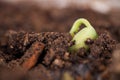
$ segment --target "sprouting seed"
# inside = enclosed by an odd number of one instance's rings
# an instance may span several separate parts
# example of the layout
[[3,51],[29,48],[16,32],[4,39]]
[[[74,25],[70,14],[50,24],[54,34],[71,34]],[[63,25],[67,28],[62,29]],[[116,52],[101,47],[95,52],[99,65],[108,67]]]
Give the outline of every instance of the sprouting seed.
[[[88,39],[92,39],[93,40],[97,38],[98,36],[95,30],[91,25],[88,20],[87,20],[83,18],[79,18],[81,19],[76,20],[72,27],[70,31],[71,36],[73,37],[72,41],[75,41],[75,44],[69,48],[70,52],[74,51],[78,51],[77,50],[83,47],[84,48],[87,50],[89,48],[88,45],[85,44],[85,41]],[[85,26],[84,28],[79,31],[79,29],[82,24],[86,25]]]

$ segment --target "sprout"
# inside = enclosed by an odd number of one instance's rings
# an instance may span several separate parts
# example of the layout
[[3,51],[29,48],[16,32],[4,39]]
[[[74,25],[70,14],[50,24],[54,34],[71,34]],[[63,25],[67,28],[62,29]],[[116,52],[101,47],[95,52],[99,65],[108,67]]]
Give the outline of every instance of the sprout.
[[[72,27],[72,29],[70,31],[71,36],[73,37],[72,41],[75,41],[75,45],[74,45],[68,49],[71,51],[69,52],[76,51],[81,48],[83,47],[87,50],[89,48],[88,45],[85,44],[85,41],[88,39],[92,39],[93,40],[97,38],[98,36],[95,30],[88,21],[89,20],[83,19],[85,18],[81,18],[77,20],[76,20]],[[84,28],[79,31],[79,26],[80,28],[81,24],[84,24],[86,26]]]

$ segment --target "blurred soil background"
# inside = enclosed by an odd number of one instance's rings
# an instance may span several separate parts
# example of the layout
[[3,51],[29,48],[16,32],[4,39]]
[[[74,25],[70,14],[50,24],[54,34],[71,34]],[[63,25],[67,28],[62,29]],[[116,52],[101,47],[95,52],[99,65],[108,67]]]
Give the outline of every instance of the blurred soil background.
[[105,30],[109,31],[112,35],[117,41],[120,41],[120,32],[120,9],[119,0],[78,0],[73,1],[73,0],[50,0],[34,0],[36,1],[30,0],[3,0],[5,1],[0,1],[0,39],[4,35],[7,30],[14,30],[18,31],[23,30],[31,32],[52,32],[50,31],[57,32],[69,32],[70,29],[74,21],[79,18],[84,18],[88,19],[98,32],[101,32]]

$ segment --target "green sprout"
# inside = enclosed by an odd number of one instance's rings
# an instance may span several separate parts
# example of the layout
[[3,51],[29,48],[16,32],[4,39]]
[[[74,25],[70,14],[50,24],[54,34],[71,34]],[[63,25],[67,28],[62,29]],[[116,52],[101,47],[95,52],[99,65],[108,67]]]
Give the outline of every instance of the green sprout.
[[[75,41],[75,45],[74,45],[69,48],[70,52],[75,51],[76,51],[81,48],[82,48],[82,47],[86,49],[86,50],[89,49],[88,45],[85,44],[85,41],[88,39],[92,39],[93,40],[97,38],[98,36],[95,30],[88,21],[89,20],[83,19],[85,18],[81,18],[77,20],[76,20],[72,27],[70,31],[71,36],[73,37],[72,41]],[[84,28],[79,31],[79,29],[82,24],[86,25],[85,26]]]

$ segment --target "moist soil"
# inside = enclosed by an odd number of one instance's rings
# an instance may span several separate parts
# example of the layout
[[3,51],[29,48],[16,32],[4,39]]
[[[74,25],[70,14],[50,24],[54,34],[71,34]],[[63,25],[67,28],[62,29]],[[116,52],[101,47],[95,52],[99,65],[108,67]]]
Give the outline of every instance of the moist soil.
[[[120,38],[118,36],[120,35],[119,31],[119,20],[118,22],[120,16],[114,19],[112,12],[108,15],[98,13],[91,10],[81,10],[73,8],[69,8],[61,10],[54,9],[52,10],[46,10],[39,8],[36,6],[28,6],[22,5],[25,7],[23,11],[23,6],[18,6],[11,4],[12,5],[5,3],[0,3],[0,58],[0,80],[119,80],[120,70],[119,66],[120,62],[119,57],[119,46],[120,48],[119,42]],[[83,17],[87,19],[92,23],[96,30],[99,36],[96,40],[87,39],[85,43],[90,47],[87,51],[83,48],[80,49],[76,52],[72,52],[72,53],[68,51],[68,48],[75,44],[72,42],[72,38],[69,33],[69,30],[74,21],[79,17]]]
[[[35,80],[39,79],[44,80],[48,80],[48,76],[50,80],[61,80],[62,77],[63,79],[64,80],[68,80],[65,78],[71,78],[79,80],[79,78],[83,78],[83,80],[90,77],[90,79],[88,80],[98,79],[100,76],[100,78],[104,78],[102,73],[107,70],[108,67],[111,63],[111,58],[112,54],[111,54],[115,45],[115,42],[110,36],[107,32],[101,33],[97,39],[93,41],[93,40],[88,39],[86,42],[90,47],[91,48],[87,51],[83,48],[81,48],[78,52],[74,52],[70,53],[68,50],[68,48],[75,44],[72,42],[71,41],[72,39],[69,33],[49,32],[33,33],[29,33],[22,31],[23,32],[8,31],[6,38],[5,44],[1,46],[1,65],[4,64],[10,71],[15,71],[17,69],[18,71],[20,70],[19,76],[23,78],[25,78],[25,75],[28,80],[32,80],[31,77]],[[21,73],[25,73],[24,76],[22,75],[21,74]],[[4,74],[4,70],[3,72],[0,74]],[[6,80],[4,78],[0,80]],[[20,72],[23,70],[25,72]]]

